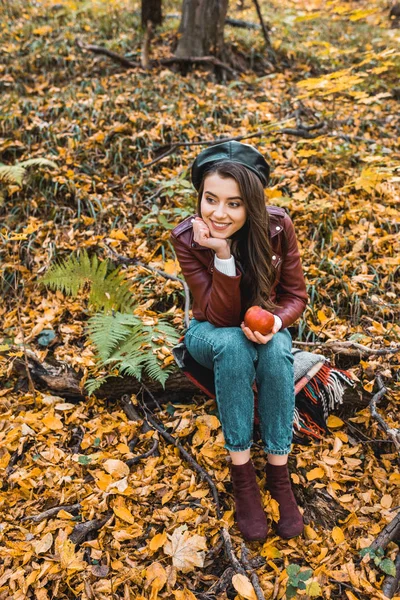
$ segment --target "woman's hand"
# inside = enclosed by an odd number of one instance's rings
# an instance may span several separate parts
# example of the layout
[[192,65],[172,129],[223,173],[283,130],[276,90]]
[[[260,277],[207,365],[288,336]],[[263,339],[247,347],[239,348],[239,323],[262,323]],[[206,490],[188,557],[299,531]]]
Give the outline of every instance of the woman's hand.
[[199,216],[191,220],[193,227],[194,237],[194,241],[198,243],[202,246],[209,248],[213,250],[218,254],[227,254],[226,258],[229,258],[230,254],[230,246],[228,240],[224,239],[213,238],[209,228],[205,222]]
[[249,328],[244,325],[244,322],[241,323],[241,328],[246,337],[251,341],[256,343],[265,344],[272,339],[273,335],[279,331],[281,327],[282,323],[281,323],[280,319],[275,318],[275,322],[271,332],[267,335],[263,335],[257,331],[253,331]]

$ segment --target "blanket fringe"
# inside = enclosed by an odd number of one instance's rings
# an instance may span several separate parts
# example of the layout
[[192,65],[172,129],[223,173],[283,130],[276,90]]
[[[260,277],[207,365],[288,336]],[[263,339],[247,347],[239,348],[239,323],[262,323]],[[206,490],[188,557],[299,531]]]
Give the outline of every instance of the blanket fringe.
[[296,396],[296,417],[293,424],[293,441],[300,443],[309,443],[308,438],[313,437],[318,439],[322,439],[324,434],[328,431],[326,421],[330,413],[343,403],[343,397],[347,386],[353,387],[356,383],[352,380],[349,372],[331,366],[327,360],[314,376]]

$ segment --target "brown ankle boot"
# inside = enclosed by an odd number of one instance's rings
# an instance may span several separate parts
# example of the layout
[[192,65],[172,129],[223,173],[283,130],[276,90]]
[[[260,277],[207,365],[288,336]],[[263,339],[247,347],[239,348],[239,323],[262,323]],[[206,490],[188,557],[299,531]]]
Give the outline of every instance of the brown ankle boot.
[[300,535],[303,531],[304,527],[303,518],[299,510],[293,493],[287,464],[280,466],[274,465],[267,463],[266,472],[267,489],[271,495],[279,504],[280,518],[278,522],[275,526],[277,532],[280,537],[287,539]]
[[231,464],[231,477],[236,510],[236,518],[239,529],[246,540],[251,541],[265,541],[268,531],[267,519],[262,506],[261,496],[258,484],[257,484],[255,471],[251,459],[243,465],[237,465]]

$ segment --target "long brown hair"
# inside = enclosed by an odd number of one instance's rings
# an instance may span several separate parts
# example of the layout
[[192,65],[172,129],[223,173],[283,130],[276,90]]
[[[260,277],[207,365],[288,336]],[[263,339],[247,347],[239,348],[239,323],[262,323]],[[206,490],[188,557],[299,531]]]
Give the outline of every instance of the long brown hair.
[[273,251],[270,239],[269,226],[269,215],[267,211],[263,187],[259,178],[243,165],[229,161],[221,161],[213,165],[205,172],[198,192],[197,213],[201,217],[201,203],[204,187],[205,178],[211,174],[217,174],[223,178],[234,178],[238,184],[247,214],[247,220],[240,230],[236,231],[232,236],[231,252],[242,267],[242,273],[241,288],[245,305],[242,309],[245,310],[251,306],[258,305],[272,312],[279,306],[270,300],[271,291],[276,275],[272,262]]

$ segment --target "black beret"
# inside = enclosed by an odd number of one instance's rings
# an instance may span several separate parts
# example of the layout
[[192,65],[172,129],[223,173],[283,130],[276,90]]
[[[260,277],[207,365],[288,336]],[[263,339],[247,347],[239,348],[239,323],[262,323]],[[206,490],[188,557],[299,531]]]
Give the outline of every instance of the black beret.
[[257,149],[250,145],[233,140],[211,146],[202,151],[196,158],[192,165],[191,172],[192,182],[197,191],[199,189],[205,171],[209,169],[213,164],[223,161],[228,161],[242,164],[256,174],[261,181],[264,188],[268,184],[270,168],[263,156]]

